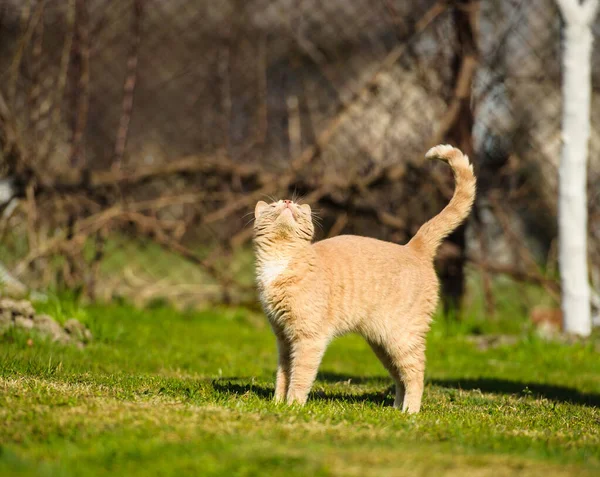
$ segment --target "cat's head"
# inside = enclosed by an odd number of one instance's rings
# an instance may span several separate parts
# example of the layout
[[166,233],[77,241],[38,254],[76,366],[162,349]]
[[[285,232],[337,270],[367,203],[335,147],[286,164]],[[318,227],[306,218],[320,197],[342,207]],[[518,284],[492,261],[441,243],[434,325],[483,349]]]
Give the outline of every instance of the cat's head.
[[269,204],[261,200],[256,204],[255,213],[254,233],[256,238],[260,237],[264,237],[272,239],[289,240],[311,241],[314,234],[314,228],[310,206],[306,204],[299,205],[290,200],[280,200]]

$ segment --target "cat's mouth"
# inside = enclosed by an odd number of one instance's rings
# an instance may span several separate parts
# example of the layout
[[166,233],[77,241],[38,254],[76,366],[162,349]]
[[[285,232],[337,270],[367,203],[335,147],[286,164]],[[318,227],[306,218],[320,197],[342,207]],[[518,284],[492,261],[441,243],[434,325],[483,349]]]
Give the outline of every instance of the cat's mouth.
[[295,221],[296,219],[296,215],[290,204],[286,204],[283,209],[281,213],[281,216],[291,219]]

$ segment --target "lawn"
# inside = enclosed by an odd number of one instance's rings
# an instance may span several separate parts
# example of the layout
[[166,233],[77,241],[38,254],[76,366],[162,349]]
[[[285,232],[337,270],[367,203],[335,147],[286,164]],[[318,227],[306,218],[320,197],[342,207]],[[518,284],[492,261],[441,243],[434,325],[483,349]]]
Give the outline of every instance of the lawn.
[[68,300],[51,302],[41,307],[60,318],[74,314],[89,325],[96,339],[85,350],[54,345],[35,337],[30,347],[27,336],[13,332],[0,339],[0,475],[354,475],[359,476],[412,475],[600,475],[600,362],[597,339],[571,345],[545,341],[522,331],[515,343],[479,348],[471,337],[472,324],[457,325],[438,319],[429,335],[427,381],[421,415],[404,415],[392,408],[392,386],[380,364],[359,337],[349,336],[336,341],[328,351],[306,408],[289,407],[272,403],[275,343],[264,317],[250,310],[225,308],[196,312],[180,312],[161,306],[141,310],[121,303],[78,307]]

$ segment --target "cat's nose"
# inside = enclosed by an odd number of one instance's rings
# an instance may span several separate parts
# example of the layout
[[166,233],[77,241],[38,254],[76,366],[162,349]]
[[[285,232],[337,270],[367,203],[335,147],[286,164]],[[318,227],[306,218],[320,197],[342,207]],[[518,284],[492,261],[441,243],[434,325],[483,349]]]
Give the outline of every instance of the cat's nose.
[[292,203],[292,201],[290,200],[283,200],[284,204],[288,205]]

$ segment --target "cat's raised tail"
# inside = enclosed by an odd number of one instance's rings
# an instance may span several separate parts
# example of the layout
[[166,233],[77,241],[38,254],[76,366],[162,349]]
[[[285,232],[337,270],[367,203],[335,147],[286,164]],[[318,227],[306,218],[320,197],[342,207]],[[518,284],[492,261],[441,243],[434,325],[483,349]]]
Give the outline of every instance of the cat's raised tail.
[[407,245],[420,251],[429,258],[433,259],[442,240],[461,224],[468,215],[474,202],[476,191],[476,179],[473,172],[473,168],[467,156],[458,149],[448,145],[439,145],[430,149],[426,154],[427,158],[443,160],[449,164],[453,171],[456,183],[454,194],[450,201],[441,212],[423,225]]

